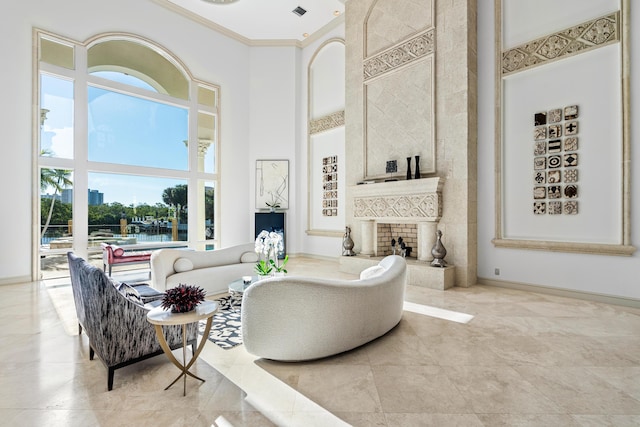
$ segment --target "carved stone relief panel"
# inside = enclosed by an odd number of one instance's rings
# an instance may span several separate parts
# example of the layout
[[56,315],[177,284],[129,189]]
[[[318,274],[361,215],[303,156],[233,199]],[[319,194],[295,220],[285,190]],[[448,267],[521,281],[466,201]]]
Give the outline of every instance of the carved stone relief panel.
[[435,12],[434,14],[435,1],[397,0],[377,0],[373,5],[365,21],[365,56],[368,57],[375,54],[408,38],[422,29],[434,26]]
[[316,120],[311,120],[309,124],[309,134],[311,135],[325,131],[342,126],[345,124],[344,110],[320,118]]
[[377,179],[385,177],[387,162],[420,156],[420,169],[423,174],[435,172],[435,48],[435,0],[374,0],[365,18],[363,46],[364,118],[364,179]]
[[358,197],[354,199],[354,217],[359,218],[385,218],[408,219],[427,219],[433,221],[437,221],[442,215],[441,193],[436,193],[393,196],[365,197]]
[[[365,149],[366,163],[365,174],[367,178],[375,178],[384,177],[386,172],[386,162],[391,159],[402,159],[419,155],[421,160],[420,168],[423,173],[435,172],[435,126],[433,76],[433,61],[425,60],[385,75],[367,84],[365,88],[366,128],[366,145]],[[423,120],[428,116],[432,120]]]
[[549,35],[526,43],[506,51],[502,53],[502,74],[506,75],[581,52],[600,47],[620,40],[620,13],[616,12]]
[[364,80],[366,81],[377,76],[415,61],[425,56],[433,53],[435,49],[435,31],[433,28],[429,30],[421,33],[416,36],[374,56],[367,58],[364,62]]

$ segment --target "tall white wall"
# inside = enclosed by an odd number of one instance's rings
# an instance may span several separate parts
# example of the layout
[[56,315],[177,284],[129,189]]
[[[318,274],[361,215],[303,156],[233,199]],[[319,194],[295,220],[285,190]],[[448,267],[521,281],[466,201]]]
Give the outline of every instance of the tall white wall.
[[[221,135],[222,177],[221,200],[222,207],[220,243],[225,246],[247,241],[251,236],[251,206],[249,197],[238,197],[249,192],[250,168],[248,160],[252,133],[249,126],[250,104],[250,77],[261,71],[253,68],[250,48],[149,1],[112,0],[107,2],[95,0],[66,0],[62,3],[45,0],[23,0],[19,2],[0,2],[0,48],[3,58],[0,74],[4,83],[3,95],[0,101],[0,126],[2,130],[0,164],[4,177],[0,215],[3,242],[0,246],[0,284],[30,279],[32,266],[32,226],[31,222],[32,196],[32,27],[38,27],[81,42],[99,33],[116,31],[137,34],[160,44],[180,58],[195,77],[221,86]],[[289,59],[289,66],[283,65],[290,73],[295,60]],[[251,99],[254,103],[262,95],[258,94]],[[271,100],[277,104],[281,101],[276,97]],[[292,101],[286,100],[288,111]],[[293,122],[294,115],[286,115]]]
[[253,213],[265,207],[255,205],[255,171],[256,159],[289,160],[289,208],[285,212],[285,237],[288,253],[299,252],[297,237],[298,231],[295,226],[295,218],[298,214],[299,201],[297,197],[298,177],[296,169],[297,155],[296,151],[297,127],[300,122],[300,112],[297,107],[298,75],[298,63],[299,49],[294,47],[253,47],[250,56],[250,106],[247,124],[250,128],[251,153],[243,162],[248,163],[250,180],[248,195],[251,219],[251,233],[254,233],[254,220]]
[[[640,253],[627,257],[593,255],[496,248],[491,242],[495,232],[494,151],[495,135],[494,94],[495,86],[494,1],[478,1],[478,207],[478,278],[542,286],[629,298],[640,299],[640,286],[636,283],[640,273]],[[640,176],[637,171],[640,164],[640,152],[637,148],[638,129],[635,125],[640,122],[640,111],[636,108],[640,99],[640,86],[636,84],[637,70],[640,64],[640,8],[631,7],[631,128],[631,203],[631,244],[640,249],[640,218],[637,214],[640,208]],[[494,268],[500,268],[500,276],[494,274]],[[598,98],[586,102],[599,103]],[[595,188],[595,192],[604,190]]]
[[[301,247],[305,254],[329,257],[337,257],[341,255],[342,249],[342,238],[325,236],[309,235],[305,232],[309,228],[308,219],[308,205],[307,200],[309,196],[308,187],[308,140],[308,129],[307,122],[309,101],[308,96],[308,67],[313,57],[321,46],[329,39],[344,39],[345,35],[344,25],[340,25],[319,39],[305,47],[302,52],[300,69],[301,87],[299,94],[300,116],[302,125],[299,130],[298,139],[298,165],[300,185],[299,198],[301,203],[299,207],[300,214],[296,218]],[[338,73],[345,73],[345,69],[335,69],[331,72]],[[335,99],[337,95],[328,95],[331,99]],[[341,88],[336,94],[342,93],[345,88]],[[325,111],[325,115],[336,111]]]

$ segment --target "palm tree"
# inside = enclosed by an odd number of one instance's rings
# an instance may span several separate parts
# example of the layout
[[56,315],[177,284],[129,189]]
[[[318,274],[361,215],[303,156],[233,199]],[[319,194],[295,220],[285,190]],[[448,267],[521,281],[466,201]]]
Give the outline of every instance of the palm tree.
[[[41,168],[41,177],[40,181],[41,191],[45,191],[50,187],[54,189],[54,192],[49,209],[48,216],[43,229],[41,235],[44,236],[49,226],[53,212],[53,208],[55,203],[56,197],[63,189],[72,185],[72,182],[70,178],[72,171],[61,169]],[[50,150],[43,149],[40,154],[43,156],[51,155]]]

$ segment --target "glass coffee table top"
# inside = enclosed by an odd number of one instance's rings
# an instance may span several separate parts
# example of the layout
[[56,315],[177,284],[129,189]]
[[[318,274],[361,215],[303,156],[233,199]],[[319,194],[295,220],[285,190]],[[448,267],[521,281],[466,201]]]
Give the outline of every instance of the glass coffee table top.
[[[230,294],[235,295],[241,295],[245,292],[243,291],[252,284],[260,279],[260,277],[256,275],[257,276],[247,276],[238,279],[232,282],[228,286],[228,290]],[[252,278],[247,283],[244,278]]]
[[230,301],[229,301],[231,308],[235,310],[238,309],[241,304],[242,298],[245,290],[252,284],[260,280],[262,277],[255,275],[257,276],[244,276],[232,282],[228,286],[228,290],[230,297]]

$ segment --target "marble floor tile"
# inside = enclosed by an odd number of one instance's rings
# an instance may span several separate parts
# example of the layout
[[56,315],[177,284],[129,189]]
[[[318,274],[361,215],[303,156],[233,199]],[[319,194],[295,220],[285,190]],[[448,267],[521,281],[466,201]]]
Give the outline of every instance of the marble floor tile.
[[485,426],[475,414],[452,414],[408,413],[401,414],[395,413],[391,413],[386,415],[387,422],[386,427],[404,427],[408,426],[417,427],[429,427],[433,426],[446,427],[480,427]]
[[553,367],[547,368],[522,366],[515,368],[525,381],[533,385],[562,409],[562,412],[573,414],[621,414],[628,415],[640,413],[640,400],[635,399],[629,394],[596,375],[588,368]]
[[326,365],[318,364],[308,366],[300,375],[297,390],[326,409],[332,412],[382,412],[381,406],[371,366],[367,365]]
[[579,427],[583,425],[571,416],[566,414],[482,414],[477,415],[483,426],[502,427],[511,427],[515,426],[522,427],[563,426],[561,427]]
[[[443,413],[448,414],[473,413],[471,403],[455,384],[451,381],[447,372],[451,368],[445,368],[437,366],[374,366],[373,370],[375,382],[384,413]],[[401,383],[401,387],[396,386]]]
[[554,400],[546,396],[517,371],[508,366],[486,367],[469,366],[461,367],[447,367],[447,376],[459,391],[469,402],[473,412],[482,414],[491,413],[538,414],[559,414],[564,412]]

